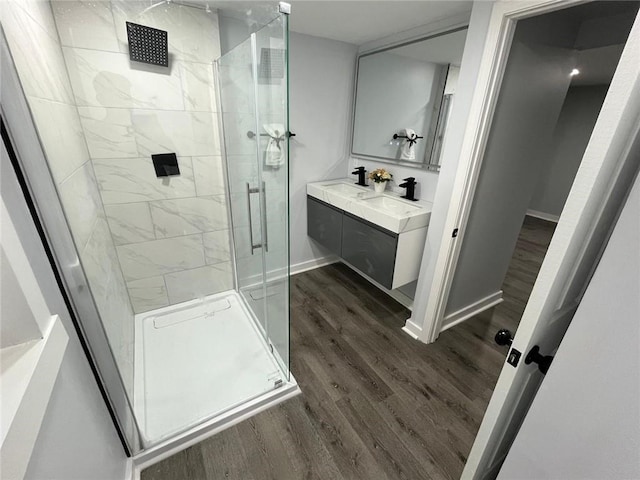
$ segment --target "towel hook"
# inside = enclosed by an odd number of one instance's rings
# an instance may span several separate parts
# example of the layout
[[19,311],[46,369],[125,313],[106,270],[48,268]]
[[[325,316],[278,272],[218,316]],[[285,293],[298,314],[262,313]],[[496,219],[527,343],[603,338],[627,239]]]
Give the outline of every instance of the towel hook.
[[412,146],[416,143],[418,139],[422,139],[425,137],[421,136],[417,136],[417,134],[414,138],[410,138],[406,135],[402,135],[394,134],[393,137],[393,139],[403,138],[408,140],[408,141],[411,147]]

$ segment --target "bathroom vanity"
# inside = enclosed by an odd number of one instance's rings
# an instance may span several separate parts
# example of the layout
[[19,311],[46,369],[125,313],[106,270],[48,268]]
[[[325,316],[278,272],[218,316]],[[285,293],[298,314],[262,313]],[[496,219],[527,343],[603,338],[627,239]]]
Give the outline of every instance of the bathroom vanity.
[[417,279],[433,204],[423,201],[408,201],[389,191],[378,195],[370,188],[355,185],[350,178],[307,184],[308,236],[341,258],[348,265],[388,289],[395,289]]

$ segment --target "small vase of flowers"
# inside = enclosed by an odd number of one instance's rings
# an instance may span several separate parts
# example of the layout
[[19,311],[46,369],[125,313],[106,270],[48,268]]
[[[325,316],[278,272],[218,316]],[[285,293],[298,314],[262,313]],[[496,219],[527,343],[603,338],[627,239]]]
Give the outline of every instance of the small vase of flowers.
[[383,193],[386,187],[386,182],[388,182],[392,179],[392,175],[384,169],[380,168],[374,170],[369,173],[368,178],[374,182],[374,188],[376,193]]

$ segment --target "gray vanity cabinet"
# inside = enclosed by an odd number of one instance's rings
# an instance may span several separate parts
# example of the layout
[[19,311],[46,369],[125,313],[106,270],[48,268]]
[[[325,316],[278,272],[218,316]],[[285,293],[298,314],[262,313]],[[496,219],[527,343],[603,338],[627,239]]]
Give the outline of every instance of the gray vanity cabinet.
[[387,288],[393,289],[399,235],[379,227],[308,195],[307,200],[307,219],[308,235],[317,242],[345,260],[350,265]]
[[343,217],[343,211],[309,196],[307,198],[307,212],[308,236],[312,238],[317,242],[328,249],[333,253],[340,256],[342,255],[342,239]]
[[342,235],[342,258],[347,262],[388,289],[392,289],[398,239],[398,235],[371,224],[348,213],[344,213]]

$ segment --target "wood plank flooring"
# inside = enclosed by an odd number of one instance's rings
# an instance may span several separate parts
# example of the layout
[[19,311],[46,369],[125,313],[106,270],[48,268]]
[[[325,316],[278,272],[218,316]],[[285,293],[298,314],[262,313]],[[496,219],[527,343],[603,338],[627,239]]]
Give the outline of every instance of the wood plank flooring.
[[508,328],[515,331],[553,232],[555,224],[527,217],[503,286],[505,302],[443,333],[435,344],[427,345],[415,341],[400,330],[409,315],[407,310],[345,266],[336,264],[292,277],[291,368],[304,393],[142,471],[142,480],[225,479],[253,480],[324,479],[456,479],[460,476],[507,352],[492,341],[497,329]]

